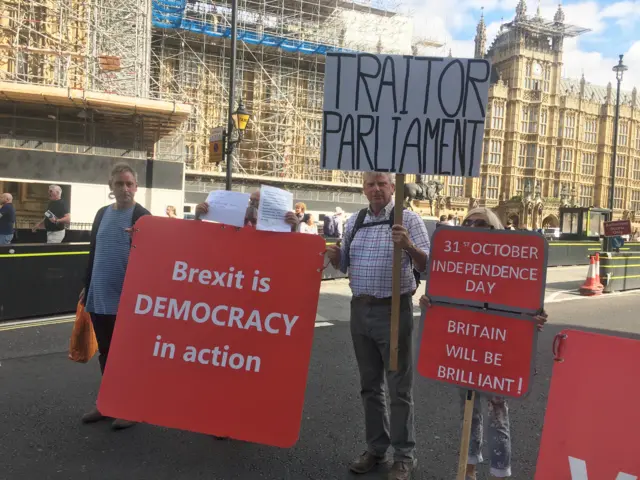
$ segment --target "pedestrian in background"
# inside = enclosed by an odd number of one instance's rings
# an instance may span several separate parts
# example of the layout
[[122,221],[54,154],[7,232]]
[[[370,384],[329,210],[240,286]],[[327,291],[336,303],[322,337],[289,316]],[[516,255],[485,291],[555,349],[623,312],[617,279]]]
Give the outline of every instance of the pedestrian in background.
[[[473,410],[472,424],[466,475],[466,480],[477,480],[477,465],[483,462],[482,449],[484,438],[484,418],[482,408],[482,400],[486,401],[488,406],[489,422],[490,478],[506,478],[512,476],[511,461],[512,457],[509,413],[507,401],[503,396],[487,395],[476,392]],[[470,210],[462,223],[463,227],[503,230],[504,228],[498,217],[491,209],[481,207]],[[534,316],[540,331],[547,320],[547,314],[543,312]],[[428,309],[431,305],[429,298],[423,295],[420,299],[421,306]],[[462,409],[464,410],[467,389],[460,389],[460,394]]]
[[306,204],[302,202],[299,202],[294,205],[294,210],[299,222],[299,223],[303,223],[307,222],[310,214],[306,213]]
[[300,223],[299,230],[300,233],[314,234],[317,235],[318,233],[318,229],[315,220],[314,216],[312,214],[308,214],[307,219],[305,222]]
[[14,235],[14,228],[16,219],[15,214],[15,209],[12,202],[14,197],[9,193],[0,194],[0,245],[5,244],[10,244]]
[[56,185],[50,185],[48,191],[49,201],[44,218],[31,230],[35,232],[44,226],[47,233],[47,243],[61,243],[64,239],[66,225],[70,224],[70,215],[68,206],[62,198],[62,190],[60,186]]
[[[108,355],[113,334],[130,251],[133,228],[139,218],[151,213],[134,200],[138,185],[137,173],[129,165],[122,163],[114,166],[109,181],[109,186],[115,198],[115,203],[101,208],[97,213],[92,226],[89,259],[84,288],[80,295],[80,299],[85,305],[85,310],[90,314],[98,345],[100,369],[103,375],[107,365]],[[91,423],[106,419],[96,407],[82,417],[83,423]],[[115,429],[129,428],[135,423],[116,418],[111,425]]]
[[170,218],[178,218],[177,215],[177,211],[175,206],[170,205],[166,207],[166,212],[165,210],[166,215]]
[[[387,173],[369,172],[363,175],[363,189],[370,205],[347,221],[341,246],[329,246],[326,251],[333,265],[349,275],[352,293],[350,323],[352,340],[360,375],[361,398],[364,406],[366,450],[350,464],[350,470],[355,473],[364,474],[387,462],[386,455],[389,445],[394,447],[394,461],[388,480],[408,480],[416,467],[413,389],[414,372],[413,361],[413,336],[414,326],[412,296],[418,287],[414,271],[425,272],[430,244],[425,224],[417,213],[404,209],[402,225],[393,225],[395,208],[403,208],[402,205],[394,206],[393,195],[395,188],[393,176]],[[393,253],[395,244],[403,250],[401,276],[400,317],[398,341],[398,371],[389,371]],[[387,410],[385,390],[385,376],[391,403]]]

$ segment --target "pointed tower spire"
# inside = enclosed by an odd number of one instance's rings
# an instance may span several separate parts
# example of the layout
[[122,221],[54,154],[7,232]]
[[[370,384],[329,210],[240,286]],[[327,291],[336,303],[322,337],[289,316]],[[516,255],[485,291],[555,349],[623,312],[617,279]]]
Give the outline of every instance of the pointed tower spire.
[[382,52],[383,47],[381,39],[381,37],[379,37],[378,44],[377,42],[376,49],[378,54],[381,54]]
[[525,0],[519,0],[519,1],[516,7],[516,15],[515,19],[516,21],[520,20],[524,20],[526,17],[527,6]]
[[448,57],[451,58],[452,58],[452,50],[450,47],[449,52],[449,53]]
[[561,2],[558,6],[558,10],[556,12],[554,16],[554,21],[556,24],[560,24],[564,23],[565,19],[565,14],[562,8]]
[[475,58],[483,58],[486,50],[486,42],[487,38],[486,31],[486,25],[484,19],[484,7],[482,7],[482,11],[480,20],[477,26],[476,32],[476,36],[474,40],[475,44]]
[[541,0],[538,0],[538,4],[536,12],[536,19],[542,19],[541,10]]

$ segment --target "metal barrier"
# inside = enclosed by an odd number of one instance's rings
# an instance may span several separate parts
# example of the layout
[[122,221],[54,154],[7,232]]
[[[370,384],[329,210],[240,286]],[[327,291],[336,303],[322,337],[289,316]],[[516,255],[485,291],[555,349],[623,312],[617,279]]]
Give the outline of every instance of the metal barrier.
[[[75,312],[79,293],[82,289],[88,256],[89,243],[71,243],[55,244],[16,243],[0,246],[0,321],[61,314]],[[624,245],[629,251],[611,254],[601,254],[601,279],[607,292],[640,288],[640,250],[640,243]],[[597,242],[551,242],[549,266],[566,265],[576,265],[588,263],[588,255],[599,250]],[[322,276],[323,280],[347,278],[347,275],[334,268],[325,254],[325,268]],[[44,230],[33,234],[27,230],[19,241],[20,242],[37,235],[45,236]],[[78,238],[83,238],[88,232],[76,231]],[[327,245],[335,244],[335,240],[327,238]]]
[[[602,248],[601,242],[585,241],[549,241],[549,255],[548,266],[560,266],[589,265],[589,257],[597,252],[600,252]],[[640,252],[640,242],[628,242],[619,250],[622,252]]]
[[89,243],[65,243],[63,244],[20,244],[0,245],[0,317],[0,321],[55,315],[75,312],[79,294],[83,287],[89,250]]
[[640,256],[639,252],[624,252],[616,253],[605,252],[600,254],[600,278],[601,282],[604,286],[604,292],[609,293],[617,291],[622,291],[640,288]]
[[581,242],[555,241],[548,242],[549,248],[548,266],[560,266],[585,265],[589,265],[589,256],[600,251],[602,247],[600,242],[591,242],[587,241]]
[[[41,229],[34,232],[28,228],[19,228],[14,233],[14,237],[11,244],[27,244],[46,243],[47,239],[47,235],[45,230]],[[67,229],[65,232],[65,236],[62,243],[81,243],[90,241],[90,228],[88,229]]]

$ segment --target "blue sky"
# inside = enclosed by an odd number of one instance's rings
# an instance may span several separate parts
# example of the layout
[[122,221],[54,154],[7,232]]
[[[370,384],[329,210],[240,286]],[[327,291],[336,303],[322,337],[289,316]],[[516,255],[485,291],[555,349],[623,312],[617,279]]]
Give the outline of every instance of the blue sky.
[[[561,3],[568,23],[591,29],[591,31],[576,38],[565,40],[564,77],[579,77],[583,72],[588,82],[603,85],[615,79],[611,69],[617,62],[619,53],[625,55],[625,64],[630,68],[624,77],[623,90],[630,90],[635,86],[640,87],[640,0],[565,0]],[[502,20],[509,21],[513,19],[518,0],[407,0],[400,0],[414,18],[414,36],[429,38],[447,43],[443,50],[447,52],[451,49],[454,56],[464,57],[473,55],[473,40],[477,23],[483,6],[488,29],[488,44],[495,37]],[[539,4],[543,18],[552,19],[558,8],[558,0],[527,0],[527,14],[534,16]]]

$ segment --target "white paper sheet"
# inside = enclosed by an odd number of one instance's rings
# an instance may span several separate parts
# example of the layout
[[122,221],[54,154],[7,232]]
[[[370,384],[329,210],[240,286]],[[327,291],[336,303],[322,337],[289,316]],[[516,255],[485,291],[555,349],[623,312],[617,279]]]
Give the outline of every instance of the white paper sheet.
[[274,187],[262,185],[260,192],[260,199],[258,211],[258,218],[256,228],[258,230],[281,232],[291,232],[291,226],[284,221],[286,213],[293,210],[293,194],[284,190]]
[[249,204],[250,194],[233,191],[221,190],[214,190],[209,193],[206,201],[209,205],[209,210],[207,214],[201,216],[202,219],[222,223],[233,226],[240,227],[244,227],[244,220],[246,211]]

